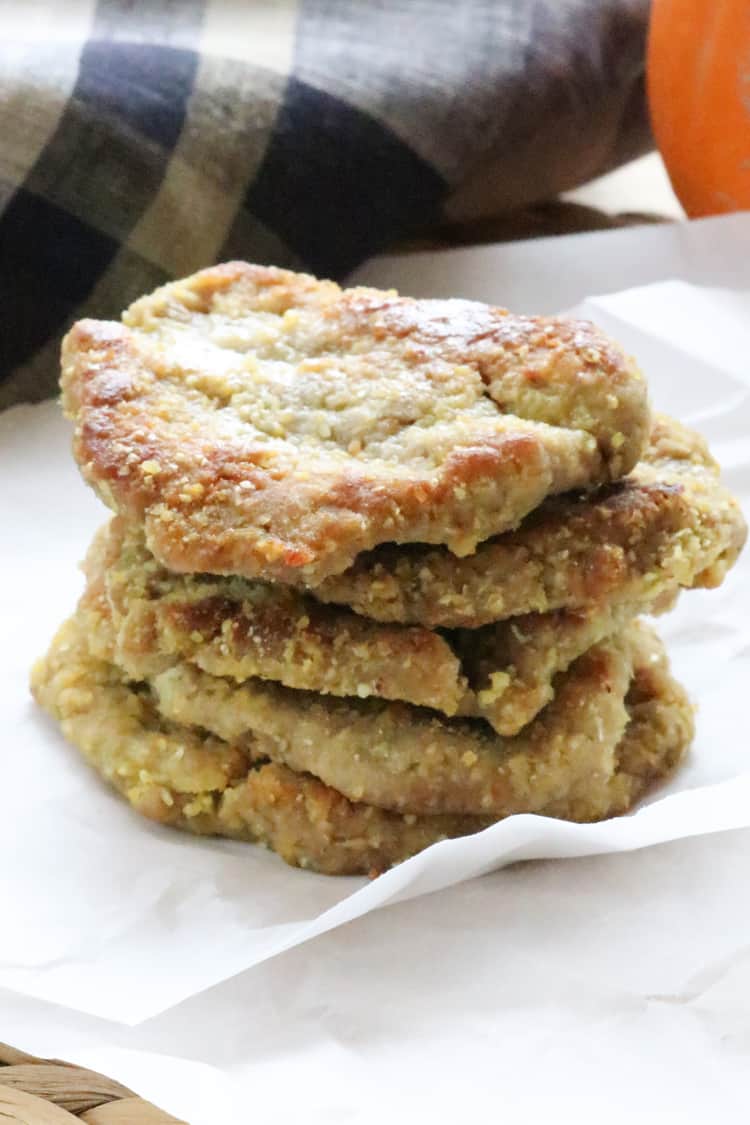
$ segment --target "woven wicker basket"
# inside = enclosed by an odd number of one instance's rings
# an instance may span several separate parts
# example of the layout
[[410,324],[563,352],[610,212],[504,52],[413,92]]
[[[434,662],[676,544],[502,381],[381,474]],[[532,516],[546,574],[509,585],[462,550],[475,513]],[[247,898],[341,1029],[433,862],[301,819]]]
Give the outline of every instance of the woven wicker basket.
[[94,1125],[187,1125],[146,1101],[116,1081],[88,1069],[58,1060],[39,1058],[0,1043],[0,1121],[22,1125],[75,1125],[82,1122]]

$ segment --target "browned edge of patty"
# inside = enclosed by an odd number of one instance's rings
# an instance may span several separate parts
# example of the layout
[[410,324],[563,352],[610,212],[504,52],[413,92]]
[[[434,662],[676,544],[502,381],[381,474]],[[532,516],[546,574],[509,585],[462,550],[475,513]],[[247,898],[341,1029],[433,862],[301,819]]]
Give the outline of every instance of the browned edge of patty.
[[[124,324],[87,320],[76,324],[63,342],[61,386],[66,413],[76,421],[74,451],[82,472],[109,506],[145,525],[150,548],[172,570],[238,574],[314,585],[351,564],[358,553],[385,541],[443,543],[460,555],[472,552],[480,540],[514,526],[548,494],[616,479],[635,465],[644,445],[650,417],[645,382],[631,361],[593,325],[553,318],[520,317],[476,303],[415,301],[375,290],[340,290],[332,283],[269,268],[230,262],[164,287],[126,310]],[[255,432],[250,411],[243,429],[226,415],[239,392],[229,386],[204,402],[200,391],[201,353],[211,342],[201,328],[207,316],[239,319],[249,311],[270,318],[284,338],[293,339],[297,378],[323,383],[323,372],[347,362],[363,391],[355,406],[372,417],[349,423],[332,451],[309,432],[310,409],[303,410],[304,426],[282,406],[275,415],[279,436]],[[159,334],[168,325],[194,325],[195,345],[189,366]],[[379,372],[396,363],[401,375],[385,406],[379,401]],[[340,405],[330,409],[323,394],[321,426],[325,432],[342,425]],[[394,431],[376,457],[362,452],[385,422]],[[497,411],[475,410],[458,392],[474,387],[474,402],[495,403]]]
[[719,585],[744,546],[748,529],[738,502],[721,484],[719,470],[702,436],[664,415],[656,417],[646,457],[626,479],[591,496],[568,495],[546,501],[519,529],[483,543],[472,557],[459,559],[439,547],[387,545],[362,555],[348,572],[324,581],[314,592],[319,601],[347,605],[364,616],[384,622],[419,623],[428,627],[471,628],[522,614],[567,609],[577,610],[628,598],[657,596],[670,584],[711,588]]
[[[475,832],[488,825],[492,818],[400,815],[349,800],[307,773],[300,774],[274,763],[260,764],[246,749],[235,748],[199,730],[168,723],[158,713],[149,695],[127,683],[116,668],[92,657],[78,623],[73,618],[61,628],[48,654],[35,666],[31,685],[38,702],[59,720],[64,734],[99,772],[140,812],[152,819],[203,834],[226,835],[271,846],[289,863],[331,874],[378,873],[440,839]],[[642,631],[626,702],[631,719],[616,752],[616,767],[608,779],[572,790],[566,799],[541,810],[544,814],[584,821],[625,813],[654,780],[667,775],[678,764],[692,736],[692,712],[684,693],[669,674],[665,656],[652,634]]]

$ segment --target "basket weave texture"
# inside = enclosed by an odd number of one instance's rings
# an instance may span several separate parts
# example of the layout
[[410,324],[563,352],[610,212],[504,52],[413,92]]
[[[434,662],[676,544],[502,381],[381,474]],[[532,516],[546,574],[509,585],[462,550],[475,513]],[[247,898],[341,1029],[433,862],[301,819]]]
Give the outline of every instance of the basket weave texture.
[[83,1122],[89,1125],[188,1125],[142,1099],[123,1085],[103,1075],[80,1066],[54,1059],[40,1058],[0,1043],[0,1122],[22,1125],[73,1125]]

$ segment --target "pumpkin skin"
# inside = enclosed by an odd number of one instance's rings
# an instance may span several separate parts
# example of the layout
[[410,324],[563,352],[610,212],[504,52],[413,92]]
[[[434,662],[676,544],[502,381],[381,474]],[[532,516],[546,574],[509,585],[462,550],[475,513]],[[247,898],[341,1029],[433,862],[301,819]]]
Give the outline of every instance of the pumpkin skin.
[[746,0],[653,0],[648,49],[648,90],[653,130],[676,193],[690,218],[750,209],[750,2]]

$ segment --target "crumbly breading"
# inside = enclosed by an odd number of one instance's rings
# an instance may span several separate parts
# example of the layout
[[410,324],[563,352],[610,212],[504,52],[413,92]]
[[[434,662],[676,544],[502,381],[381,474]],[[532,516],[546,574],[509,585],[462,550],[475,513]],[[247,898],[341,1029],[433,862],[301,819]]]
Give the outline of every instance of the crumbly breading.
[[630,646],[624,637],[589,649],[556,684],[555,698],[533,722],[514,738],[502,738],[481,720],[449,719],[411,705],[371,699],[359,701],[297,692],[266,681],[252,680],[237,684],[199,671],[185,662],[149,679],[161,713],[174,722],[200,726],[229,741],[240,741],[247,733],[266,756],[299,771],[310,771],[349,798],[398,811],[428,814],[441,812],[501,815],[537,809],[564,796],[578,777],[611,767],[613,751],[628,722],[624,702],[632,667]]
[[[59,720],[64,734],[94,767],[141,813],[156,821],[200,833],[224,835],[265,844],[278,852],[287,862],[331,874],[378,873],[440,839],[476,832],[491,823],[492,817],[399,814],[349,800],[314,777],[257,758],[257,750],[247,738],[239,745],[227,744],[197,728],[170,723],[158,714],[153,698],[143,685],[128,684],[119,670],[91,656],[80,621],[72,619],[59,631],[47,656],[33,670],[32,685],[37,701]],[[672,771],[692,738],[692,711],[682,689],[670,678],[662,649],[652,634],[640,633],[636,641],[635,670],[626,701],[630,720],[610,768],[583,776],[559,800],[535,811],[575,820],[595,820],[627,811],[651,782]]]
[[321,601],[347,605],[363,615],[384,622],[418,623],[431,627],[477,627],[490,622],[532,612],[544,613],[563,608],[576,610],[606,603],[659,598],[670,587],[716,587],[735,561],[746,540],[747,527],[736,499],[721,485],[719,470],[702,437],[669,417],[656,417],[644,459],[625,480],[604,488],[593,496],[571,495],[549,499],[516,530],[482,544],[472,557],[459,559],[443,548],[387,545],[362,555],[351,569],[318,585],[314,595]]
[[516,735],[553,696],[553,678],[593,645],[625,627],[637,614],[667,607],[638,602],[599,606],[587,611],[531,614],[477,630],[439,633],[416,626],[388,625],[367,620],[341,607],[325,606],[297,590],[241,579],[171,574],[147,550],[142,534],[117,517],[97,534],[84,564],[89,583],[79,611],[88,615],[90,636],[104,645],[101,655],[119,665],[132,679],[143,679],[185,659],[210,674],[242,681],[255,676],[297,689],[363,698],[372,696],[430,707],[450,717],[457,714],[485,718],[501,735]]
[[515,736],[553,699],[558,676],[593,646],[624,631],[640,613],[665,613],[674,603],[678,591],[665,589],[661,598],[653,602],[633,600],[601,605],[578,611],[559,610],[544,614],[529,614],[472,630],[454,630],[449,633],[453,649],[460,658],[462,671],[470,686],[462,698],[458,714],[483,718],[502,736]]
[[129,307],[120,323],[81,320],[63,342],[62,403],[76,423],[74,451],[84,475],[111,508],[144,525],[151,551],[173,571],[242,575],[310,586],[349,567],[358,553],[384,542],[442,544],[456,555],[470,555],[480,541],[516,525],[548,495],[616,479],[635,465],[647,439],[649,415],[645,380],[621,350],[590,323],[522,316],[467,301],[417,301],[373,289],[342,290],[333,283],[273,268],[229,262],[165,286]]
[[243,680],[253,676],[279,681],[289,687],[346,696],[400,699],[455,714],[468,688],[457,657],[444,637],[424,628],[371,622],[343,608],[322,605],[307,595],[290,588],[237,578],[171,574],[147,550],[142,533],[117,517],[97,534],[84,565],[89,584],[82,605],[91,614],[92,631],[104,635],[105,629],[97,627],[97,615],[112,618],[105,632],[114,632],[113,659],[135,680],[164,669],[180,659],[190,660],[209,673]]

